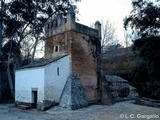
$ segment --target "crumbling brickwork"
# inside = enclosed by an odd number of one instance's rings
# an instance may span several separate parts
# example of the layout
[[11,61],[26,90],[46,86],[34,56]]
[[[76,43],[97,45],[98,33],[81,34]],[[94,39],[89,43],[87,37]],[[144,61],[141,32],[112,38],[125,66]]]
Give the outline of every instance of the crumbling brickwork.
[[61,22],[65,20],[63,20],[59,21],[57,27],[54,23],[56,22],[49,22],[46,26],[46,36],[45,53],[45,57],[48,58],[54,57],[63,54],[67,53],[71,55],[71,73],[78,74],[80,77],[82,85],[84,88],[85,95],[88,102],[93,102],[98,100],[98,75],[99,69],[98,64],[99,66],[100,46],[100,32],[101,26],[99,22],[96,22],[95,27],[97,28],[95,29],[76,23],[74,18],[70,13],[67,17],[67,21],[65,22]]
[[[65,32],[60,34],[54,35],[56,36],[52,36],[48,38],[47,38],[45,46],[46,46],[45,49],[45,58],[49,58],[60,55],[61,54],[66,53],[70,53],[71,51],[71,42],[73,38],[73,32],[71,31],[67,31]],[[54,46],[55,46],[58,45],[59,47],[59,51],[57,52],[54,51]]]

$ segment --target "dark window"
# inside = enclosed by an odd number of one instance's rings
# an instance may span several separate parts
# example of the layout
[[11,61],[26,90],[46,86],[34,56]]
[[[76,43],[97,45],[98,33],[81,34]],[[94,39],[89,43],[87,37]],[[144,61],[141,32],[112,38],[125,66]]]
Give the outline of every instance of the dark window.
[[59,77],[59,67],[57,67],[57,74]]
[[58,52],[58,46],[55,46],[55,52]]

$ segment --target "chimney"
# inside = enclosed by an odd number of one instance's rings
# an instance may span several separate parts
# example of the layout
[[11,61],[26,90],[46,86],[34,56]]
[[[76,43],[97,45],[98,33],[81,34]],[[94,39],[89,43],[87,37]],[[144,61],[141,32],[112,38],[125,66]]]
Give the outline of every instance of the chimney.
[[98,37],[100,41],[101,39],[101,23],[98,21],[96,21],[95,24],[95,29],[99,30],[98,31]]

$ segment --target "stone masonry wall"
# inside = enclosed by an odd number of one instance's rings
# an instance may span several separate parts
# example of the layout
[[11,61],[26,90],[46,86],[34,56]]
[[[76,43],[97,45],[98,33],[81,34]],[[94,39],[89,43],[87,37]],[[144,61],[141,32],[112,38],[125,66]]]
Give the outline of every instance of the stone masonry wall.
[[[67,53],[71,55],[71,70],[73,74],[77,74],[80,76],[82,85],[84,88],[85,95],[88,101],[91,102],[95,101],[94,102],[98,100],[98,89],[99,83],[97,74],[99,70],[98,63],[99,65],[99,61],[98,59],[100,55],[100,44],[101,26],[99,22],[96,22],[95,27],[96,29],[91,28],[87,26],[77,23],[76,23],[74,18],[72,15],[68,15],[66,20],[64,23],[64,19],[56,22],[60,24],[54,24],[54,21],[50,22],[46,27],[46,35],[45,54],[45,58],[52,58],[52,57]],[[54,47],[58,45],[59,47],[59,52],[54,52]]]
[[[98,39],[95,37],[90,36],[86,34],[79,33],[72,31],[66,31],[68,32],[63,32],[65,33],[58,34],[47,39],[46,43],[45,52],[45,57],[48,58],[54,57],[54,55],[59,55],[67,52],[71,54],[71,59],[72,65],[71,69],[72,72],[80,75],[81,77],[81,81],[84,88],[85,94],[86,97],[88,101],[97,101],[97,91],[98,87],[97,76],[97,51],[95,43],[92,42],[97,42]],[[59,45],[60,49],[58,53],[54,53],[53,50],[54,45]]]
[[[70,53],[71,49],[71,42],[73,38],[73,32],[69,31],[59,34],[55,35],[56,36],[52,36],[48,38],[47,39],[45,45],[45,58],[51,58],[55,56],[60,55],[64,53]],[[59,46],[59,52],[55,53],[54,50],[54,46],[57,45]]]
[[[98,87],[97,74],[97,64],[96,47],[92,42],[90,36],[79,33],[75,33],[74,35],[74,39],[73,39],[71,52],[72,56],[72,72],[80,75],[82,84],[84,88],[85,93],[87,100],[91,102],[93,101],[97,101],[98,97],[97,92]],[[94,38],[95,40],[97,39],[95,38]]]

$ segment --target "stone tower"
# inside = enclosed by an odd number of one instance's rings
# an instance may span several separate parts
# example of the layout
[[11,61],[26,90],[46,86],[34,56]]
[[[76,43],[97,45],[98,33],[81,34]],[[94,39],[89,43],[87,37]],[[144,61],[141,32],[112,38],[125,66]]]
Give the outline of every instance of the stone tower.
[[75,22],[75,15],[73,11],[70,11],[66,17],[67,18],[61,18],[63,17],[59,16],[55,19],[47,23],[45,27],[46,40],[45,47],[45,58],[50,58],[61,55],[65,54],[69,54],[71,57],[70,56],[71,66],[71,73],[78,74],[80,77],[81,82],[84,89],[84,91],[86,98],[89,103],[98,101],[99,97],[99,91],[98,93],[99,85],[99,81],[98,75],[100,70],[99,67],[100,50],[101,34],[101,26],[100,22],[96,22],[95,25],[95,29],[86,26]]

